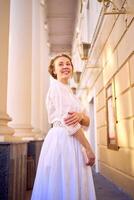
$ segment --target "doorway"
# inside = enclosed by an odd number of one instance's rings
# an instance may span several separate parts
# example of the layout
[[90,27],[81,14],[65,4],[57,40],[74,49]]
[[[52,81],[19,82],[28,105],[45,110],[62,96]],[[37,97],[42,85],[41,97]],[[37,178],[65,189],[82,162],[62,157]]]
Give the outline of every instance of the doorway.
[[93,150],[95,154],[96,159],[95,164],[95,170],[98,174],[99,171],[98,162],[98,152],[97,148],[98,150],[97,141],[97,133],[96,120],[96,116],[95,101],[93,97],[89,102],[89,111],[90,121],[90,125],[88,131],[88,137]]

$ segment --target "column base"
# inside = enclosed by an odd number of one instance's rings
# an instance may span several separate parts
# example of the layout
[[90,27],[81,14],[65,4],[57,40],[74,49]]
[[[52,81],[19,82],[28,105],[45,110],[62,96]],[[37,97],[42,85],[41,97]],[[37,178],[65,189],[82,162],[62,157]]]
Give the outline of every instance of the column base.
[[5,136],[6,135],[1,135],[0,138],[0,142],[21,142],[22,140],[20,138],[12,136],[7,135]]
[[39,129],[35,129],[30,125],[25,125],[27,124],[20,125],[12,124],[10,125],[14,128],[15,132],[13,135],[13,139],[12,137],[13,140],[22,141],[29,141],[36,140],[40,140],[44,139],[44,136]]
[[0,141],[3,141],[5,137],[9,137],[13,135],[14,133],[14,129],[13,128],[8,126],[8,121],[9,123],[12,119],[11,116],[10,118],[8,114],[6,114],[0,113]]

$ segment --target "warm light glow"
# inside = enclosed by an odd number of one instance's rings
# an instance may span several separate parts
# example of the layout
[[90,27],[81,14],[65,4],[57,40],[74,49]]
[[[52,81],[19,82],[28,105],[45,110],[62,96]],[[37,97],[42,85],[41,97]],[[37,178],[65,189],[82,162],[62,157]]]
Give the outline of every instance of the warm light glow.
[[106,61],[108,62],[108,66],[112,67],[114,64],[114,56],[112,50],[113,49],[109,46],[106,51]]
[[48,30],[48,26],[46,21],[44,24],[44,29],[47,30]]
[[128,142],[129,136],[128,132],[129,134],[130,132],[130,126],[129,121],[127,124],[127,121],[122,121],[124,122],[120,122],[117,126],[117,130],[118,138],[119,146],[129,146],[129,140]]

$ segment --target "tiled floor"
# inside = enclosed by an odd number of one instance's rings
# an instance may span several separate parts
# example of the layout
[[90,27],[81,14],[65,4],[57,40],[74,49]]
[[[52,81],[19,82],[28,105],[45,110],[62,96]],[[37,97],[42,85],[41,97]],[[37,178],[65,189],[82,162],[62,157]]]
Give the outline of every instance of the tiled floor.
[[[93,173],[94,180],[96,192],[97,200],[132,200],[132,198],[131,198],[125,193],[118,188],[112,183],[106,179],[106,178],[99,174]],[[31,192],[32,191],[27,191],[26,198],[26,200],[30,200]]]

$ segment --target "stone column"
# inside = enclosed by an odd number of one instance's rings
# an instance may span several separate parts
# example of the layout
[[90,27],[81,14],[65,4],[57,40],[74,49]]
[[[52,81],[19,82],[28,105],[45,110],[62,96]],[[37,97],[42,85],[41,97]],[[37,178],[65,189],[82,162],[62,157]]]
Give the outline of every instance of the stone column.
[[48,66],[50,57],[49,56],[49,49],[48,32],[46,27],[47,23],[46,14],[46,8],[45,2],[43,6],[43,4],[40,4],[40,68],[40,87],[41,85],[40,90],[41,88],[40,93],[41,97],[40,102],[40,117],[41,115],[40,122],[40,128],[43,134],[46,135],[49,128],[47,118],[47,114],[45,102],[47,92],[49,85],[49,81]]
[[10,0],[0,0],[0,141],[4,140],[9,136],[13,134],[13,132],[14,132],[12,128],[8,127],[8,122],[12,120],[11,119],[7,113],[7,88],[8,70],[8,58],[9,40],[9,28],[10,10]]
[[33,19],[32,28],[32,105],[31,116],[32,126],[34,127],[33,131],[37,139],[43,138],[48,129],[47,115],[45,105],[45,97],[47,92],[48,86],[48,73],[47,69],[48,65],[49,47],[47,43],[48,42],[47,27],[45,26],[46,20],[46,16],[45,3],[38,0],[33,0],[33,10],[32,15]]
[[34,128],[33,131],[35,134],[36,135],[38,134],[40,138],[41,133],[40,128],[40,90],[40,1],[38,0],[33,0],[32,13],[32,17],[33,21],[32,24],[32,94],[31,94],[32,99],[31,116],[31,123]]
[[10,27],[10,36],[9,59],[9,69],[8,74],[9,72],[8,89],[8,102],[7,106],[9,114],[12,116],[13,120],[10,124],[15,130],[15,136],[26,138],[33,139],[32,129],[31,122],[31,81],[32,59],[32,0],[11,0]]

